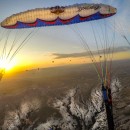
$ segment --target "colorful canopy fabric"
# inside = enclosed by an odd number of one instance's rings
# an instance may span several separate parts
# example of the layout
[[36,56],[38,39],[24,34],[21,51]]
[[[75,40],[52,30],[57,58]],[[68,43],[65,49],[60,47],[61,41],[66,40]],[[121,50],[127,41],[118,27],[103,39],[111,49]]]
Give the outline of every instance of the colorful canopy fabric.
[[101,19],[109,17],[115,14],[116,14],[116,9],[108,5],[100,4],[76,4],[74,5],[68,6],[62,7],[64,6],[59,6],[48,8],[42,8],[30,10],[16,14],[13,15],[5,19],[1,24],[2,27],[11,29],[20,28],[28,28],[35,27],[48,26],[61,25],[65,25],[77,23],[88,21]]

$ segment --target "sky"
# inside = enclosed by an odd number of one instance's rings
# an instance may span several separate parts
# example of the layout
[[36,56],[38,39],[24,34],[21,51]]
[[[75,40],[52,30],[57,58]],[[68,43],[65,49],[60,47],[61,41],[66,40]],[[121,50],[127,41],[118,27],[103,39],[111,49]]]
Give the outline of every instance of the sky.
[[[13,69],[20,68],[27,69],[36,68],[41,67],[39,68],[46,67],[64,65],[71,64],[86,63],[91,61],[87,58],[87,59],[83,56],[81,56],[81,54],[85,52],[85,48],[84,50],[82,43],[81,45],[80,39],[74,31],[75,27],[75,24],[70,26],[46,27],[40,28],[37,33],[33,36],[31,38],[28,42],[20,51],[15,57],[10,64],[15,68]],[[117,14],[114,16],[105,20],[107,26],[111,26],[109,27],[108,28],[108,37],[111,41],[114,34],[112,29],[109,28],[114,24],[114,19],[116,24],[115,26],[118,27],[115,34],[116,38],[115,39],[115,46],[116,48],[120,47],[130,47],[124,38],[120,37],[122,33],[123,35],[125,31],[125,35],[130,41],[130,10],[129,6],[130,4],[130,0],[75,0],[22,0],[0,0],[0,22],[1,22],[7,17],[17,13],[32,9],[39,8],[50,7],[58,5],[66,6],[67,5],[71,5],[77,3],[102,3],[111,5],[117,8]],[[91,50],[94,51],[96,50],[95,41],[93,40],[94,36],[92,32],[92,28],[90,23],[86,22],[87,23],[81,23],[76,25],[78,27],[80,31],[87,40],[86,40],[89,45]],[[130,59],[130,53],[129,48],[123,52],[122,54],[120,50],[115,56],[115,59]],[[92,25],[95,29],[96,36],[101,35],[101,30],[99,26],[99,24],[104,24],[104,20],[99,20],[99,22],[95,21],[92,22]],[[65,54],[70,54],[74,55],[75,53],[80,55],[76,57],[70,56],[72,57],[57,58],[57,56]],[[12,40],[8,41],[8,46],[10,46],[11,42],[11,41]],[[13,33],[11,37],[10,39],[13,38]]]

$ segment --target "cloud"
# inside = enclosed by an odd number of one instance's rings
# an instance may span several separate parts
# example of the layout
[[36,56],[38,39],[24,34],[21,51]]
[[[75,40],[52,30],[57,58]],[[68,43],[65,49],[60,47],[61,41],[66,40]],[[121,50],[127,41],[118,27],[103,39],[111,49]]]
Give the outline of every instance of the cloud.
[[[56,59],[69,58],[75,58],[82,57],[86,57],[90,56],[90,53],[88,52],[82,52],[80,53],[73,53],[69,54],[55,53],[51,54],[56,57],[54,58]],[[117,47],[119,48],[114,48],[114,53],[121,52],[129,51],[130,49],[130,47]],[[93,51],[92,53],[93,55],[97,55],[100,54],[100,55],[104,54],[104,50],[99,50],[99,52],[97,51]],[[107,52],[107,54],[112,52],[112,48],[108,49],[111,50]]]

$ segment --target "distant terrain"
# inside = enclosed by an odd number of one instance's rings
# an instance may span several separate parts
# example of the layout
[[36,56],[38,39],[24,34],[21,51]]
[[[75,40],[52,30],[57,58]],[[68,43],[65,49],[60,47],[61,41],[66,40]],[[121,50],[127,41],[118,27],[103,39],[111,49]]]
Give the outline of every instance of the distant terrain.
[[[18,108],[21,103],[22,102],[26,101],[30,101],[36,98],[40,100],[42,104],[40,109],[37,113],[37,115],[40,119],[41,122],[45,122],[48,118],[54,115],[57,117],[61,116],[57,110],[53,108],[50,104],[57,98],[59,98],[59,99],[65,95],[67,91],[76,87],[80,88],[81,91],[84,98],[89,98],[91,91],[91,90],[100,85],[97,75],[93,68],[91,64],[84,64],[82,65],[71,65],[58,67],[44,68],[29,70],[15,74],[12,76],[8,76],[8,75],[4,77],[0,84],[0,126],[2,126],[4,121],[4,117],[5,115],[8,111],[12,111]],[[120,95],[119,100],[121,101],[116,102],[116,108],[114,111],[114,115],[117,122],[121,118],[129,120],[125,123],[130,123],[130,89],[130,60],[124,60],[122,61],[114,61],[113,64],[113,78],[118,78],[122,86],[123,86]]]

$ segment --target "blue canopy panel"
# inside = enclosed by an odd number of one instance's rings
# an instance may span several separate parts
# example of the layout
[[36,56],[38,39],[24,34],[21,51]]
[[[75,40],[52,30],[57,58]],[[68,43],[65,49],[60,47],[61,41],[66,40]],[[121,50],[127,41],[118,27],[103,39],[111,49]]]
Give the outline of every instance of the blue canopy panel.
[[67,20],[63,20],[59,18],[55,19],[57,20],[51,21],[45,21],[40,19],[36,19],[36,21],[32,23],[26,23],[18,21],[15,25],[7,26],[2,26],[5,28],[11,29],[15,29],[30,28],[36,27],[49,26],[64,25],[74,24],[77,23],[89,21],[101,19],[109,17],[115,14],[108,14],[104,15],[99,13],[99,12],[96,13],[90,16],[84,17],[80,17],[82,16],[78,15],[72,18]]

